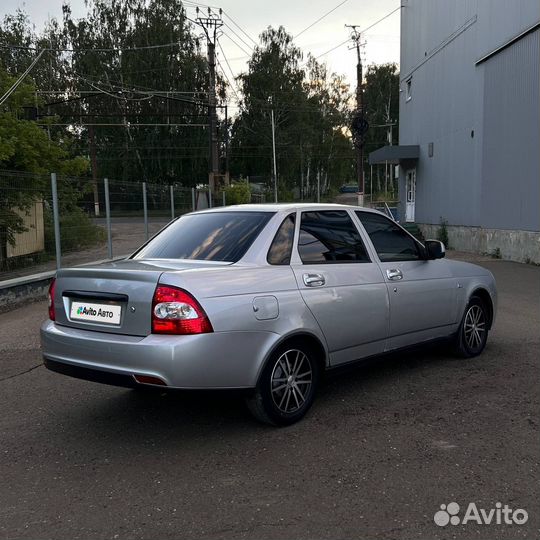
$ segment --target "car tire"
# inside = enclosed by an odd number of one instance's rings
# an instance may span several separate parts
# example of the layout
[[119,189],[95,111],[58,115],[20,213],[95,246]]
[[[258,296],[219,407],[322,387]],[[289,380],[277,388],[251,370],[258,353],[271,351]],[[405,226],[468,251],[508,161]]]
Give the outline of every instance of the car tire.
[[480,355],[483,351],[487,342],[489,322],[489,314],[484,301],[479,296],[472,296],[469,301],[466,308],[458,331],[454,339],[454,348],[457,355],[462,358],[470,358]]
[[285,426],[293,424],[303,418],[313,403],[320,377],[320,367],[314,351],[299,340],[285,344],[272,353],[261,374],[256,388],[246,399],[247,406],[254,417],[261,422],[277,426]]

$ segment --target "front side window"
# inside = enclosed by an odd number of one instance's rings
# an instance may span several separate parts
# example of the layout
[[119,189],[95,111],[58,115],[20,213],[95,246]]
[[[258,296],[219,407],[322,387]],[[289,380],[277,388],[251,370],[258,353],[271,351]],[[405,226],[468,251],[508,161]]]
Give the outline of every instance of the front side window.
[[343,211],[320,211],[316,212],[302,212],[298,244],[298,251],[303,264],[336,263],[367,262],[370,261],[359,233],[347,212]]
[[231,262],[237,262],[247,251],[269,220],[275,214],[268,212],[232,212],[224,211],[185,215],[174,222],[152,239],[133,256],[134,259],[186,259]]
[[379,257],[382,262],[418,260],[423,258],[419,245],[411,236],[392,221],[384,216],[369,212],[356,211],[356,213],[369,236]]
[[274,265],[286,265],[290,264],[295,228],[295,214],[291,214],[285,218],[285,219],[280,226],[274,238],[269,250],[267,258],[268,263]]

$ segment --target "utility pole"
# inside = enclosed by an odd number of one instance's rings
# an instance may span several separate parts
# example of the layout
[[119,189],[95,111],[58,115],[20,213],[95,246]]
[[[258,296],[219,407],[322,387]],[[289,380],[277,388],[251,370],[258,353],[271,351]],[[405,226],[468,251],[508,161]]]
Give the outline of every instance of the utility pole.
[[272,107],[271,112],[271,117],[272,135],[273,157],[273,177],[274,183],[274,202],[277,203],[278,201],[277,177],[276,155],[275,142],[275,125],[274,114],[274,110]]
[[209,191],[213,196],[216,191],[216,182],[219,177],[219,155],[217,125],[216,90],[216,77],[215,70],[216,64],[215,51],[218,29],[223,25],[222,16],[222,10],[219,8],[219,14],[214,13],[211,8],[208,8],[208,13],[206,17],[199,16],[200,9],[197,6],[196,10],[197,16],[196,21],[203,29],[207,39],[207,54],[209,70],[208,105],[209,129]]
[[[378,124],[371,127],[383,128],[381,127],[387,128],[387,141],[389,146],[392,146],[393,136],[393,126],[397,124],[389,119],[388,118],[388,122],[384,124]],[[388,192],[388,179],[389,175],[388,170],[388,160],[385,163],[385,169],[384,184],[385,186],[384,191],[386,196]],[[391,179],[392,190],[393,192],[393,179]]]
[[359,25],[344,25],[352,29],[351,38],[357,53],[357,78],[356,101],[356,109],[354,112],[351,130],[354,144],[357,150],[357,154],[356,158],[357,166],[358,194],[358,205],[363,207],[364,201],[364,149],[365,135],[369,127],[366,116],[363,95],[363,71],[360,48],[361,46],[361,34],[357,29]]
[[228,114],[228,109],[226,103],[224,107],[225,109],[225,185],[229,185],[230,178],[229,167],[230,163],[229,152],[229,137]]
[[92,184],[94,203],[94,215],[99,218],[100,215],[99,195],[98,190],[97,167],[96,145],[95,142],[94,126],[89,126],[88,130],[89,136],[90,153],[92,174]]

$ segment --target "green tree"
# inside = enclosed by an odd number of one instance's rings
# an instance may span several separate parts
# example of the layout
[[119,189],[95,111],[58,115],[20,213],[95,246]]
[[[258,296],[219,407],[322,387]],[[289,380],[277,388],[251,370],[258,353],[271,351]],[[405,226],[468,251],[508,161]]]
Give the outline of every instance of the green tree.
[[[63,15],[60,21],[52,20],[41,33],[35,33],[26,15],[21,10],[5,17],[0,29],[0,41],[13,46],[49,49],[31,74],[40,92],[58,92],[47,95],[42,101],[39,113],[58,117],[48,128],[52,138],[71,138],[74,142],[72,149],[74,154],[83,153],[92,158],[94,176],[133,181],[144,180],[167,183],[179,182],[192,186],[206,179],[208,170],[207,93],[208,67],[193,26],[188,20],[181,0],[88,0],[86,16],[75,19],[68,4],[63,5]],[[0,58],[9,74],[21,74],[37,52],[21,48],[0,48]],[[223,84],[219,78],[221,96]],[[76,127],[69,130],[66,124]]]
[[342,78],[328,72],[326,66],[311,58],[304,65],[302,52],[294,45],[292,37],[282,27],[275,29],[270,27],[260,35],[261,43],[255,50],[248,64],[248,70],[238,77],[242,94],[239,113],[232,127],[232,155],[231,168],[233,175],[250,176],[267,182],[271,179],[272,163],[271,115],[274,110],[277,162],[280,191],[284,194],[290,194],[293,189],[298,190],[302,184],[306,195],[313,195],[318,179],[323,191],[327,191],[331,185],[335,187],[350,177],[353,156],[351,143],[347,131],[347,103],[350,98],[349,90]]
[[[48,190],[49,182],[46,174],[55,171],[60,174],[79,175],[87,170],[87,161],[82,157],[69,158],[69,152],[59,143],[48,138],[47,133],[34,122],[21,119],[23,107],[34,103],[35,90],[31,82],[24,82],[5,103],[4,111],[0,113],[0,169],[33,174],[29,177],[23,177],[16,182],[11,174],[0,174],[0,268],[5,265],[7,258],[7,245],[15,243],[15,234],[26,231],[21,213],[27,212],[36,201],[41,199]],[[7,74],[0,66],[0,95],[12,86],[16,79]],[[71,196],[76,197],[76,191]]]
[[208,132],[202,125],[207,123],[207,64],[180,0],[110,0],[91,0],[88,4],[88,14],[82,19],[75,20],[66,6],[60,34],[65,46],[77,50],[65,60],[70,66],[70,85],[73,90],[96,93],[91,97],[65,106],[61,112],[77,120],[82,110],[88,124],[120,124],[114,127],[104,125],[81,129],[80,146],[91,154],[95,152],[99,175],[131,181],[144,180],[168,183],[177,182],[192,185],[207,177]]
[[[399,73],[397,64],[390,63],[379,65],[369,65],[365,75],[365,86],[364,97],[367,107],[367,116],[370,127],[366,135],[365,150],[365,155],[385,145],[398,143],[399,123]],[[377,168],[374,180],[373,191],[382,192],[384,183],[381,175],[382,169]],[[385,124],[396,124],[391,127]],[[390,132],[392,136],[391,141],[389,136]]]

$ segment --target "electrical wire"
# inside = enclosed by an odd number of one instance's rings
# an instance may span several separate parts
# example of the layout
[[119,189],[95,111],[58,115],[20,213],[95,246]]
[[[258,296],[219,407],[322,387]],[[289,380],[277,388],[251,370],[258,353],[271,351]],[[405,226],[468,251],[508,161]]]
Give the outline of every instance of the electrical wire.
[[251,57],[252,55],[253,54],[247,51],[242,47],[226,33],[224,31],[222,35],[226,37],[227,38],[243,52],[244,52],[247,57]]
[[[218,63],[220,67],[222,72],[230,86],[238,102],[240,101],[235,85],[232,84],[227,75],[225,71],[221,65],[218,59]],[[234,73],[224,52],[218,40],[218,46],[228,67],[230,72],[233,79],[234,80],[235,78]]]
[[216,59],[217,63],[221,70],[222,74],[225,78],[228,84],[231,88],[237,100],[236,104],[240,102],[240,98],[239,98],[237,93],[228,76],[218,59]]
[[0,44],[0,48],[5,49],[30,50],[41,50],[51,52],[69,52],[73,53],[90,52],[124,52],[144,50],[164,48],[182,45],[180,42],[171,42],[165,44],[147,45],[147,46],[120,48],[82,48],[78,49],[70,48],[42,48],[13,45]]
[[236,22],[227,12],[223,11],[224,15],[245,35],[255,46],[258,46],[258,43],[237,23]]
[[232,32],[248,49],[250,51],[252,51],[253,47],[253,46],[248,43],[240,36],[238,34],[232,27],[225,22],[224,21],[224,26]]
[[371,24],[371,25],[360,31],[360,33],[364,33],[378,24],[384,20],[389,17],[394,13],[400,10],[403,6],[400,5],[400,6],[396,8],[378,20]]
[[86,82],[95,90],[110,97],[126,101],[144,101],[152,99],[156,95],[150,95],[145,97],[139,98],[128,98],[127,96],[121,95],[117,95],[110,93],[105,90],[102,89],[95,85],[91,82],[87,80]]
[[301,31],[295,35],[294,34],[294,39],[295,39],[314,26],[329,15],[340,7],[348,1],[349,0],[344,0],[341,2],[329,11],[327,12]]
[[[146,90],[142,90],[135,88],[129,88],[109,82],[100,81],[96,81],[89,78],[76,72],[72,72],[76,77],[90,85],[106,85],[113,89],[117,89],[124,92],[134,94],[139,94],[153,97],[155,96],[174,101],[207,107],[208,103],[199,100],[195,100],[187,98],[181,98],[170,96],[165,92],[150,89]],[[113,95],[111,96],[117,98],[117,96]],[[103,93],[108,94],[104,90]]]
[[[364,29],[360,31],[360,34],[364,33],[378,24],[389,17],[397,11],[401,9],[402,6],[399,6]],[[320,58],[339,48],[349,42],[350,42],[350,37],[344,41],[328,50],[314,57],[315,61]],[[310,61],[308,61],[301,65],[304,66]]]
[[0,99],[0,106],[12,95],[25,78],[30,72],[39,60],[45,51],[41,50],[39,53],[29,66],[17,80],[4,94]]

